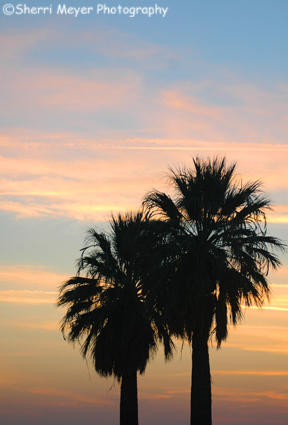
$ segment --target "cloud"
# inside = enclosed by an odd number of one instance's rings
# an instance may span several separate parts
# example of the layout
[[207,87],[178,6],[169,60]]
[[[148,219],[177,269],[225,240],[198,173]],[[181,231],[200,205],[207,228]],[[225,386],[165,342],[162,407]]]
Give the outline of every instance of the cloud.
[[16,291],[10,290],[12,291],[0,291],[0,302],[4,303],[27,304],[56,304],[56,293],[46,292],[40,291],[42,292],[36,291]]
[[125,108],[127,104],[133,103],[139,94],[140,84],[139,76],[134,73],[129,71],[121,76],[119,71],[117,80],[113,81],[110,70],[99,71],[95,71],[93,77],[78,76],[59,72],[60,71],[29,71],[19,72],[15,71],[12,75],[10,71],[6,75],[2,73],[2,98],[4,102],[2,104],[2,113],[6,115],[11,113],[16,114],[20,112],[21,108],[25,108],[25,115],[29,115],[31,111],[41,110],[42,114],[50,114],[54,115],[56,111],[67,114],[71,112],[81,114],[81,116],[105,109],[113,110],[115,108]]
[[[238,326],[236,329],[231,328],[229,332],[229,338],[227,343],[225,343],[225,347],[229,347],[247,351],[267,352],[276,353],[288,353],[288,344],[286,343],[288,334],[288,329],[285,322],[286,314],[284,316],[280,313],[286,313],[287,309],[283,310],[281,309],[269,310],[264,310],[260,316],[258,311],[258,316],[253,315],[251,311],[247,312],[246,322],[251,323],[263,323],[260,325],[250,325],[246,323]],[[271,323],[275,323],[274,327]]]
[[52,43],[54,40],[53,33],[46,28],[36,29],[23,30],[13,28],[13,30],[9,29],[3,30],[0,36],[0,42],[2,46],[5,46],[5,49],[1,49],[0,55],[1,59],[6,61],[6,64],[9,63],[21,62],[27,53],[32,50],[37,46],[41,45],[45,40],[50,39]]
[[62,404],[64,399],[69,399],[70,403],[83,403],[99,405],[107,405],[111,406],[115,404],[115,402],[111,400],[101,399],[101,397],[89,397],[76,393],[70,391],[62,390],[52,387],[40,387],[32,387],[23,389],[21,390],[28,393],[40,395],[49,397],[49,399],[56,397],[60,401],[53,401],[53,405],[66,405],[64,400],[64,404]]
[[287,101],[282,89],[276,85],[269,90],[263,87],[252,84],[238,77],[229,78],[224,82],[213,78],[197,82],[189,81],[176,82],[170,87],[162,90],[161,102],[166,111],[161,113],[161,119],[166,122],[166,128],[171,137],[191,138],[191,137],[214,142],[229,142],[272,143],[287,143],[287,131],[286,122],[288,110]]
[[246,390],[216,387],[214,387],[213,392],[213,396],[215,400],[220,400],[218,399],[229,401],[238,402],[253,403],[261,401],[262,403],[269,400],[278,400],[280,401],[288,399],[288,395],[286,393],[282,393],[275,391],[257,391],[253,390],[249,391]]
[[[36,322],[35,321],[31,322],[22,322],[24,321],[18,322],[20,321],[3,320],[1,324],[7,327],[13,327],[24,329],[39,329],[43,330],[54,331],[59,329],[59,323],[58,321],[54,321]],[[21,296],[24,291],[5,291],[6,292],[12,292],[16,294]],[[36,291],[25,291],[26,293],[29,292],[33,294],[34,296]],[[1,297],[4,291],[1,291],[0,293],[0,297]],[[56,292],[52,294],[55,295],[59,295]]]
[[[203,142],[221,143],[246,142],[253,143],[278,144],[287,142],[287,104],[286,99],[287,83],[275,84],[269,88],[247,81],[240,76],[224,70],[215,74],[215,64],[205,64],[209,68],[204,78],[196,76],[187,70],[181,75],[169,72],[171,62],[186,64],[187,51],[173,49],[164,45],[148,42],[142,38],[132,37],[129,33],[112,28],[99,27],[80,31],[74,28],[70,31],[49,25],[44,29],[4,30],[3,43],[7,43],[12,62],[7,62],[1,74],[4,124],[12,127],[24,125],[33,130],[70,131],[80,132],[83,138],[101,135],[115,140],[120,135],[124,139],[130,136],[144,136],[148,138],[199,140]],[[77,51],[81,56],[81,61],[77,61]],[[159,67],[163,78],[159,79]]]
[[288,376],[288,372],[287,370],[275,371],[270,371],[264,370],[260,371],[242,370],[213,370],[212,373],[214,375],[238,375],[243,376],[241,375],[256,376]]
[[163,399],[167,399],[171,398],[171,395],[165,394],[161,394],[149,393],[139,392],[138,394],[139,398],[144,399],[142,400],[147,400],[151,399],[152,400]]
[[[275,223],[279,223],[288,224],[288,205],[278,205],[280,204],[273,206],[273,210],[272,212],[268,214],[268,221]],[[281,182],[281,186],[283,187],[283,182]],[[273,184],[277,184],[276,182]]]
[[[151,98],[145,94],[153,91],[143,84],[146,68],[167,68],[172,61],[177,61],[179,56],[168,47],[158,45],[130,35],[115,28],[100,28],[78,32],[75,28],[67,33],[67,28],[58,29],[50,24],[43,29],[7,29],[3,31],[0,41],[8,47],[1,52],[5,65],[2,69],[1,76],[2,110],[5,127],[10,124],[19,126],[22,121],[31,128],[43,128],[59,127],[63,128],[80,127],[83,134],[83,124],[87,131],[92,130],[94,134],[102,127],[111,130],[111,120],[116,131],[127,121],[127,126],[131,128],[131,118],[135,122],[140,122],[146,97],[151,107]],[[80,54],[81,60],[73,60],[72,64],[65,61],[72,53],[76,59]],[[56,50],[58,53],[55,58],[52,52]]]
[[39,304],[56,304],[58,294],[57,290],[60,285],[70,277],[66,275],[54,272],[44,267],[39,266],[21,265],[0,265],[0,281],[2,289],[0,292],[0,302],[3,303],[28,304],[34,305]]
[[[106,27],[98,25],[92,29],[83,29],[79,30],[75,27],[71,29],[69,23],[58,27],[47,24],[45,28],[7,29],[3,30],[0,38],[1,44],[7,47],[1,53],[6,59],[17,59],[21,64],[27,54],[36,51],[41,45],[41,50],[46,53],[46,58],[51,53],[51,49],[55,48],[55,43],[58,43],[57,47],[61,49],[62,53],[67,53],[72,48],[74,52],[81,51],[83,57],[93,62],[97,60],[97,56],[104,58],[132,60],[141,64],[141,66],[158,67],[169,66],[170,62],[179,60],[179,54],[170,47],[150,42],[135,35],[132,38],[130,34],[115,27]],[[40,67],[43,58],[36,55],[29,58]],[[66,66],[58,58],[57,67]]]
[[[68,275],[56,273],[51,271],[45,267],[38,266],[24,265],[0,265],[0,281],[7,283],[10,285],[15,283],[24,286],[33,285],[39,288],[39,286],[47,288],[55,288],[55,283],[58,282],[60,283],[68,279]],[[33,292],[41,293],[42,291],[37,290]],[[51,294],[53,291],[47,291]]]
[[[21,217],[61,216],[79,220],[103,220],[109,217],[111,211],[122,211],[138,208],[145,193],[153,187],[167,189],[163,184],[168,165],[191,164],[191,156],[198,154],[204,156],[226,153],[233,160],[237,156],[243,181],[265,178],[265,189],[275,192],[283,190],[288,180],[284,174],[288,153],[288,148],[281,146],[236,143],[232,144],[203,142],[192,140],[154,139],[98,140],[80,139],[70,134],[41,135],[32,133],[31,138],[25,133],[21,136],[17,133],[0,139],[5,155],[1,157],[0,184],[0,209],[11,212]],[[267,216],[270,222],[287,224],[288,206],[282,202]],[[275,171],[276,161],[278,166]]]

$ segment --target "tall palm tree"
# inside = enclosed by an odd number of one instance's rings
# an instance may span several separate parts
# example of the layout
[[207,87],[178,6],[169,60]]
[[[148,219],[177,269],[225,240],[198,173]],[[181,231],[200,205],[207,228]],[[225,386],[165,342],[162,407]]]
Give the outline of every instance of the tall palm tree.
[[114,375],[121,383],[120,410],[120,425],[138,425],[137,372],[144,373],[149,357],[156,351],[159,339],[164,342],[166,359],[171,355],[172,343],[160,312],[155,309],[151,301],[147,302],[147,291],[144,284],[146,273],[141,275],[141,269],[140,265],[143,252],[141,240],[144,248],[150,230],[149,217],[140,212],[136,214],[119,215],[110,221],[110,233],[99,232],[94,229],[90,229],[86,241],[87,246],[82,250],[82,255],[79,261],[77,275],[64,283],[60,290],[58,305],[67,307],[67,311],[62,321],[61,329],[69,342],[80,341],[83,356],[91,355],[97,372],[104,377]]
[[149,212],[157,219],[164,221],[170,225],[170,260],[165,264],[166,270],[158,284],[158,292],[162,292],[158,300],[169,321],[170,330],[176,335],[188,338],[192,345],[191,425],[208,425],[212,424],[211,411],[211,383],[208,344],[209,338],[215,335],[218,348],[226,338],[229,318],[235,326],[242,315],[242,306],[249,306],[253,303],[260,307],[270,292],[267,276],[270,267],[276,269],[280,264],[278,257],[270,251],[276,248],[284,249],[283,244],[276,238],[267,235],[266,222],[266,212],[270,207],[270,200],[260,191],[260,181],[244,184],[235,177],[235,164],[227,165],[225,158],[205,161],[197,158],[193,160],[193,168],[170,169],[169,180],[175,191],[173,198],[163,192],[153,191],[146,196],[144,204]]

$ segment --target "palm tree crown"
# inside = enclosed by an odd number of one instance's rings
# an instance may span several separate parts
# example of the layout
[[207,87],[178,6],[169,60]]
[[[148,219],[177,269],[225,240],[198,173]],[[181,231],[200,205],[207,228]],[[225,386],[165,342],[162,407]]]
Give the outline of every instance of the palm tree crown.
[[266,220],[266,212],[270,207],[270,200],[260,191],[260,181],[244,184],[235,178],[235,164],[227,165],[225,158],[204,161],[197,158],[193,160],[194,169],[182,168],[175,170],[170,169],[169,179],[175,191],[174,199],[162,192],[153,191],[146,196],[144,203],[147,210],[157,218],[170,224],[170,266],[169,271],[162,283],[161,293],[167,294],[162,301],[162,305],[166,312],[171,330],[179,336],[185,335],[192,342],[193,356],[191,411],[191,423],[198,425],[211,424],[211,391],[208,349],[207,343],[210,336],[215,333],[218,348],[227,336],[227,328],[229,316],[235,325],[242,315],[242,305],[249,306],[253,303],[260,307],[270,292],[267,276],[270,267],[277,268],[280,264],[279,259],[271,250],[285,247],[277,238],[267,235]]
[[[109,235],[90,228],[86,241],[87,247],[83,249],[82,255],[78,263],[78,274],[70,279],[61,287],[58,305],[67,307],[67,311],[62,321],[61,329],[64,334],[67,330],[67,340],[73,342],[80,341],[83,357],[90,353],[97,372],[104,376],[114,375],[121,383],[120,425],[134,425],[138,423],[137,402],[137,371],[143,374],[150,356],[156,351],[159,339],[164,341],[166,358],[171,354],[172,343],[160,314],[146,302],[147,294],[141,274],[141,269],[138,265],[141,259],[139,241],[149,229],[149,218],[142,213],[112,216]],[[134,404],[134,413],[129,412],[130,408]]]

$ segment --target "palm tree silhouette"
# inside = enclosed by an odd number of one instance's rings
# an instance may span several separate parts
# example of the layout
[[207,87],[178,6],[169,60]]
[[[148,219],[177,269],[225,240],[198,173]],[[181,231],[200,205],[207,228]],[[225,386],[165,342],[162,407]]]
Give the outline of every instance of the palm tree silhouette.
[[79,261],[77,274],[61,286],[58,305],[67,307],[67,311],[62,320],[61,327],[64,337],[70,342],[80,341],[83,356],[91,355],[97,372],[104,377],[114,375],[121,384],[120,409],[120,425],[138,425],[137,372],[143,373],[152,354],[156,351],[159,339],[164,342],[166,359],[170,357],[173,344],[160,313],[153,307],[153,303],[147,301],[147,291],[144,284],[145,277],[141,276],[141,240],[147,240],[147,232],[149,232],[149,217],[140,212],[135,214],[129,213],[112,218],[110,225],[110,233],[99,232],[93,228],[89,230],[86,241],[87,245],[82,251],[82,255]]
[[229,317],[235,326],[242,316],[242,306],[249,306],[255,304],[260,307],[268,296],[270,291],[267,279],[269,267],[276,269],[280,264],[278,257],[270,251],[276,248],[284,249],[284,245],[278,239],[266,234],[266,212],[270,207],[270,201],[260,190],[261,183],[257,181],[243,185],[235,176],[235,164],[227,165],[225,158],[206,161],[196,158],[192,169],[186,168],[170,169],[169,180],[176,192],[173,199],[165,193],[154,190],[145,197],[144,205],[154,218],[164,221],[170,225],[170,236],[166,238],[170,245],[170,260],[166,261],[158,285],[158,303],[165,312],[171,332],[178,336],[188,338],[192,346],[191,425],[208,425],[212,424],[211,411],[211,383],[208,344],[209,338],[215,335],[218,348],[227,336],[227,328]]

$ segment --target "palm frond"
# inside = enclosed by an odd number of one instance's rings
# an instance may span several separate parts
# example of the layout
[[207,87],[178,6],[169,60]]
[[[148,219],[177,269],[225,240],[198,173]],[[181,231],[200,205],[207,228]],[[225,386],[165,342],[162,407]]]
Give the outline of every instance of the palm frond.
[[142,210],[134,213],[112,215],[110,222],[110,233],[99,232],[93,228],[89,229],[82,254],[78,262],[77,274],[61,286],[57,305],[67,307],[66,313],[61,322],[60,327],[64,337],[70,342],[79,342],[83,357],[90,356],[94,363],[96,371],[104,376],[114,375],[119,380],[128,367],[143,373],[149,360],[157,349],[159,342],[163,342],[166,359],[172,356],[173,343],[168,328],[160,311],[155,310],[155,304],[151,299],[152,290],[147,283],[154,281],[154,266],[147,252],[153,250],[157,251],[163,243],[163,237],[159,229],[165,227],[162,222],[151,220],[151,212]]
[[[286,250],[286,245],[276,238],[267,234],[267,224],[266,215],[271,209],[271,200],[262,190],[261,180],[243,184],[235,175],[236,164],[228,164],[225,157],[203,160],[198,157],[193,159],[193,167],[169,168],[168,180],[174,190],[172,197],[162,192],[153,191],[146,195],[144,202],[145,207],[152,212],[154,217],[167,222],[170,227],[167,231],[166,243],[160,249],[159,255],[169,259],[170,269],[162,262],[162,276],[159,280],[155,290],[159,294],[157,302],[160,306],[163,295],[162,307],[168,318],[170,328],[177,335],[183,335],[183,328],[187,334],[188,340],[192,339],[195,327],[199,326],[199,314],[207,324],[211,323],[211,331],[216,338],[218,347],[227,336],[227,328],[229,316],[234,326],[242,317],[242,305],[249,306],[253,304],[261,307],[265,299],[269,299],[270,289],[267,278],[270,268],[277,269],[281,264],[276,251]],[[211,305],[210,317],[201,314],[201,308],[207,304],[207,299]],[[179,317],[175,318],[175,311],[179,311]],[[220,292],[216,295],[218,287]]]

